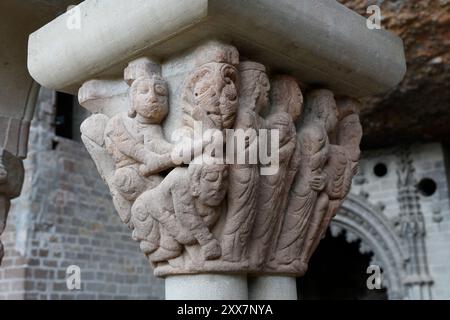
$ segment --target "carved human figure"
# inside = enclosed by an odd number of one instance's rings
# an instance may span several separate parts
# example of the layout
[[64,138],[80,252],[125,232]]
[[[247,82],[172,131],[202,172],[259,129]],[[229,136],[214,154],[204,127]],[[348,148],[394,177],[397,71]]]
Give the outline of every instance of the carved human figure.
[[278,76],[271,80],[271,113],[266,117],[265,126],[268,130],[277,130],[279,135],[278,166],[278,170],[276,174],[266,175],[261,175],[259,180],[258,193],[257,213],[255,217],[252,233],[250,252],[251,261],[251,269],[259,270],[262,269],[264,263],[268,261],[271,247],[276,240],[275,236],[279,233],[281,219],[284,213],[284,206],[297,168],[298,156],[294,159],[297,141],[295,122],[299,117],[301,113],[303,105],[303,96],[295,78],[288,76]]
[[359,116],[360,104],[357,100],[350,98],[337,99],[339,118],[339,122],[337,130],[336,143],[337,144],[345,148],[346,154],[349,161],[349,165],[346,171],[345,185],[341,197],[342,201],[348,194],[351,188],[352,178],[358,173],[358,165],[361,153],[360,144],[362,138],[363,132]]
[[328,135],[332,133],[337,123],[337,110],[333,94],[330,90],[320,89],[310,92],[307,97],[305,116],[298,132],[298,145],[300,152],[300,164],[290,194],[281,232],[277,242],[276,258],[277,270],[301,274],[306,271],[307,266],[301,259],[301,254],[314,238],[320,223],[328,207],[328,196],[324,190],[326,182],[326,177],[323,171],[329,155],[329,144]]
[[210,260],[220,258],[221,250],[219,243],[214,237],[210,230],[219,217],[221,204],[226,194],[227,179],[228,173],[226,166],[222,164],[216,164],[208,165],[191,163],[188,168],[184,167],[177,167],[170,172],[161,184],[154,188],[146,191],[136,200],[132,208],[132,221],[134,226],[133,237],[140,242],[141,249],[147,255],[153,264],[178,257],[183,251],[183,245],[200,245],[202,254],[204,260]]
[[317,235],[311,245],[305,253],[304,260],[307,263],[323,237],[332,219],[336,214],[338,209],[349,192],[353,177],[357,172],[360,149],[359,147],[362,136],[362,128],[359,119],[359,102],[350,98],[342,98],[337,100],[339,118],[339,122],[330,145],[330,152],[327,163],[324,170],[327,176],[327,182],[325,187],[325,191],[329,198],[329,203],[327,211],[320,224]]
[[[258,164],[248,161],[244,164],[236,164],[230,165],[230,171],[228,195],[228,211],[222,239],[223,259],[232,262],[237,262],[248,263],[248,253],[249,239],[255,216],[257,207],[257,196],[259,180],[259,169]],[[256,152],[257,146],[256,130],[263,128],[264,124],[264,120],[261,116],[265,111],[269,104],[269,96],[270,84],[264,66],[258,63],[249,61],[245,61],[239,65],[240,81],[239,109],[236,119],[235,130],[243,130],[248,138],[245,148],[246,159],[250,159],[250,154]]]
[[[106,149],[113,159],[115,164],[115,171],[110,182],[110,187],[116,190],[114,201],[123,210],[119,210],[122,220],[127,224],[130,218],[129,210],[131,204],[145,189],[157,186],[162,180],[158,173],[175,166],[174,162],[171,157],[172,145],[165,140],[160,124],[168,112],[168,91],[167,84],[158,72],[154,71],[150,73],[144,73],[131,82],[129,93],[130,99],[130,108],[128,113],[121,113],[114,116],[107,122],[104,133]],[[149,70],[156,70],[156,66]]]
[[[118,81],[116,86],[105,95],[99,95],[102,104],[107,105],[109,96],[117,97],[114,112],[93,115],[82,124],[82,138],[109,187],[121,219],[133,230],[132,237],[139,242],[140,248],[155,268],[155,274],[160,275],[206,272],[230,272],[302,274],[306,271],[308,261],[335,212],[349,191],[352,178],[357,168],[361,130],[355,100],[339,99],[339,124],[334,94],[328,90],[313,90],[308,96],[305,113],[297,130],[296,122],[302,112],[303,100],[301,91],[295,79],[288,76],[273,77],[272,90],[264,65],[249,61],[239,63],[239,54],[235,47],[212,41],[185,56],[194,59],[194,68],[188,75],[181,90],[180,105],[170,106],[182,112],[182,140],[175,143],[166,140],[161,126],[169,110],[168,85],[162,77],[159,65],[146,58],[135,60],[126,68],[124,78],[129,87],[129,111],[116,114],[117,110],[123,110],[126,85]],[[235,129],[233,139],[238,138],[237,154],[241,143],[237,130],[243,133],[243,152],[233,159],[245,161],[231,164],[223,164],[223,153],[207,153],[212,141],[204,136],[206,130],[213,129],[228,136],[226,129]],[[278,140],[268,139],[266,151],[275,144],[279,146],[278,157],[270,157],[270,164],[265,164],[262,152],[258,152],[264,135],[258,133],[259,129],[267,129],[269,134],[278,132]],[[95,86],[103,85],[100,80],[87,85],[86,100],[93,104],[99,100]],[[230,140],[213,140],[213,149],[228,152]],[[264,175],[262,169],[275,164],[278,169],[274,174]],[[200,139],[195,131],[200,122],[202,130]],[[182,149],[183,161],[176,157]],[[269,92],[272,104],[268,116],[269,98]]]
[[[207,153],[212,150],[223,150],[224,139],[215,139],[215,134],[219,134],[222,138],[222,130],[232,128],[235,120],[237,105],[237,66],[239,62],[239,53],[235,47],[214,41],[210,41],[196,49],[194,53],[195,59],[194,63],[195,67],[185,80],[181,93],[182,127],[178,132],[179,143],[174,151],[178,156],[178,162],[188,164],[194,157],[198,157],[203,152]],[[205,135],[206,130],[210,130],[211,136]],[[215,156],[212,151],[208,155]]]

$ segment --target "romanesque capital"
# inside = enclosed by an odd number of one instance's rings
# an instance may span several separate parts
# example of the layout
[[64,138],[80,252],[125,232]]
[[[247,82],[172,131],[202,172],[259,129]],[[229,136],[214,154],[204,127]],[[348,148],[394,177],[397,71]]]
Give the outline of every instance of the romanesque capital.
[[365,19],[335,1],[310,0],[259,0],[257,6],[252,2],[233,0],[137,1],[103,1],[85,0],[80,6],[81,32],[66,29],[68,15],[62,15],[30,36],[28,67],[35,80],[46,87],[78,95],[80,104],[93,113],[81,126],[82,139],[110,190],[117,212],[159,276],[182,274],[253,274],[297,276],[304,274],[309,260],[331,220],[347,194],[358,167],[362,131],[359,119],[359,98],[386,92],[401,81],[406,69],[402,40],[384,30],[369,30]]
[[[305,273],[309,259],[347,193],[357,169],[362,131],[359,119],[359,104],[356,99],[337,97],[328,89],[308,90],[304,96],[296,78],[290,75],[269,73],[264,65],[256,61],[240,60],[238,47],[216,41],[210,41],[193,48],[178,58],[177,64],[168,67],[165,76],[162,66],[152,58],[144,57],[131,61],[125,69],[122,83],[126,84],[127,100],[119,100],[124,93],[123,85],[112,86],[108,80],[90,80],[80,88],[79,101],[96,112],[82,123],[82,139],[110,190],[117,211],[122,221],[130,227],[130,234],[138,243],[159,277],[177,274],[219,273],[276,274],[298,276]],[[102,112],[103,108],[94,106],[113,99],[123,101],[121,111],[114,114]]]

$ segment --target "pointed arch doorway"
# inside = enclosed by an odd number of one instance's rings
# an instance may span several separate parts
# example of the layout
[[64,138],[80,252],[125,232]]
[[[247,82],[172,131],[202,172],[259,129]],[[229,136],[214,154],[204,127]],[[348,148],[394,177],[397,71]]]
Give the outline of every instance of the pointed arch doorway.
[[[391,223],[382,212],[368,203],[366,199],[355,195],[349,195],[331,224],[326,236],[322,241],[311,259],[309,270],[304,277],[298,279],[298,294],[301,299],[372,299],[376,300],[383,299],[404,299],[405,293],[402,277],[406,262],[406,255],[398,237],[395,232]],[[373,273],[367,273],[368,265],[379,265],[382,272],[382,288],[370,290],[367,286],[367,279]]]

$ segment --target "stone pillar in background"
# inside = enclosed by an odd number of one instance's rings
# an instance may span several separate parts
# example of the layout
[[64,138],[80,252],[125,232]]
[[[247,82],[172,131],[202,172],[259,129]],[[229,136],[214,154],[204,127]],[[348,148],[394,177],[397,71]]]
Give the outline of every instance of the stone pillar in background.
[[[261,0],[256,5],[238,1],[167,1],[162,5],[132,1],[114,1],[102,2],[87,0],[78,7],[82,17],[79,32],[67,31],[67,16],[63,15],[30,36],[29,65],[31,74],[42,85],[78,95],[80,104],[93,113],[81,126],[82,139],[109,189],[118,213],[154,269],[155,275],[166,278],[166,298],[171,299],[297,299],[295,278],[306,273],[308,262],[329,224],[348,192],[358,164],[361,130],[358,98],[385,91],[400,81],[405,70],[402,42],[387,32],[367,30],[364,18],[331,1],[281,1]],[[49,48],[60,53],[49,59]],[[346,21],[331,27],[327,21]],[[97,43],[103,36],[111,40],[107,43]]]
[[[24,170],[22,161],[4,149],[0,148],[0,236],[6,226],[6,220],[7,218],[11,200],[19,196],[23,181],[24,175]],[[0,241],[0,265],[4,254],[3,244]]]
[[[71,0],[58,1],[58,4],[50,3],[46,0],[32,4],[21,1],[9,0],[3,0],[0,4],[0,40],[4,47],[0,52],[0,80],[1,84],[0,89],[0,236],[4,229],[11,199],[19,196],[23,180],[23,168],[21,162],[27,155],[28,136],[30,123],[34,113],[34,108],[39,90],[39,86],[30,76],[27,69],[27,43],[29,34],[55,16],[70,3],[75,3]],[[0,264],[3,254],[3,248],[0,241]],[[75,0],[78,4],[79,0]]]

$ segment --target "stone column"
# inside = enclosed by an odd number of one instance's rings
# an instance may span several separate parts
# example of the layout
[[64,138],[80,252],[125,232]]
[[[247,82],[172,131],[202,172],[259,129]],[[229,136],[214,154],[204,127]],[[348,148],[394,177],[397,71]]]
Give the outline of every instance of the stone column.
[[[0,235],[2,234],[6,226],[6,221],[8,214],[11,199],[16,198],[20,193],[24,176],[24,170],[22,161],[4,149],[0,148]],[[4,247],[0,240],[0,265],[4,254]]]
[[[30,123],[32,118],[39,89],[39,85],[30,77],[27,68],[27,43],[29,34],[49,20],[73,1],[69,0],[61,0],[56,4],[46,0],[32,4],[21,1],[9,0],[1,0],[0,5],[0,38],[5,47],[0,52],[0,155],[0,237],[5,227],[11,199],[19,196],[23,180],[23,167],[21,161],[27,156],[28,135]],[[3,246],[0,241],[0,263],[3,256]]]
[[251,300],[296,300],[299,298],[297,294],[296,277],[280,276],[257,276],[255,277],[250,277],[248,282],[249,298]]
[[248,300],[248,296],[247,279],[246,275],[207,274],[198,274],[196,275],[178,275],[167,277],[165,283],[166,300],[243,300]]
[[[305,273],[311,256],[348,191],[357,168],[362,130],[359,119],[359,98],[386,91],[400,81],[405,71],[402,41],[384,30],[367,30],[365,20],[336,2],[323,0],[274,1],[260,0],[257,5],[239,1],[192,0],[155,2],[86,0],[77,7],[81,17],[79,33],[67,30],[67,15],[62,15],[29,37],[29,69],[34,78],[42,85],[78,95],[80,104],[93,113],[81,126],[82,138],[110,192],[121,220],[130,227],[131,236],[137,241],[157,276],[166,278],[166,298],[171,299],[278,299],[297,299],[295,279]],[[107,37],[109,42],[98,42]]]

